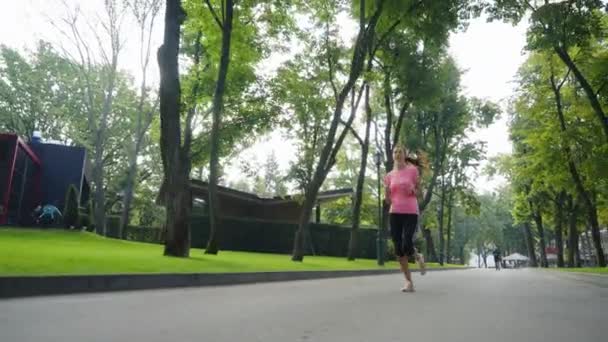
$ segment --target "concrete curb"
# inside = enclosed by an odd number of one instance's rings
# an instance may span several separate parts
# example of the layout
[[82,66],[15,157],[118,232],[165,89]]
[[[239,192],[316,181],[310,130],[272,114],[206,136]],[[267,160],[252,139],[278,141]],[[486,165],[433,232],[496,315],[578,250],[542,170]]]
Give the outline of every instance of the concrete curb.
[[[0,277],[0,298],[7,298],[52,295],[99,292],[138,290],[188,287],[234,285],[270,282],[303,280],[393,274],[398,273],[399,269],[385,269],[381,270],[331,271],[254,272],[248,273],[211,273],[189,274],[140,274],[53,276],[30,276]],[[429,269],[428,271],[462,270],[468,268],[442,268],[440,269]]]

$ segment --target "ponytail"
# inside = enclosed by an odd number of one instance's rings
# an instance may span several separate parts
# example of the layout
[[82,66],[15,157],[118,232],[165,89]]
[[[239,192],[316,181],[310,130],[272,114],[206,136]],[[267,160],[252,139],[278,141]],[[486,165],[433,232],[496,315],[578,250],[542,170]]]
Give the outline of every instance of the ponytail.
[[410,163],[416,166],[420,169],[420,173],[422,174],[426,174],[429,169],[429,166],[428,157],[426,153],[420,150],[416,151],[416,157],[408,156],[404,159]]

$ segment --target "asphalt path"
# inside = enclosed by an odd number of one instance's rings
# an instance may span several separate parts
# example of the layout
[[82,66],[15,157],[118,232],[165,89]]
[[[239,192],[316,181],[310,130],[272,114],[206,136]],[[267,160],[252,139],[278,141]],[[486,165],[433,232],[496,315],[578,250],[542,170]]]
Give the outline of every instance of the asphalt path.
[[0,342],[38,341],[53,342],[134,341],[150,342],[163,341],[180,342],[261,341],[266,342],[321,341],[367,342],[374,341],[482,341],[563,342],[608,341],[608,276],[565,275],[554,271],[522,270],[469,270],[430,272],[425,276],[415,275],[416,293],[400,293],[402,281],[399,275],[389,275],[216,287],[121,292],[0,300]]

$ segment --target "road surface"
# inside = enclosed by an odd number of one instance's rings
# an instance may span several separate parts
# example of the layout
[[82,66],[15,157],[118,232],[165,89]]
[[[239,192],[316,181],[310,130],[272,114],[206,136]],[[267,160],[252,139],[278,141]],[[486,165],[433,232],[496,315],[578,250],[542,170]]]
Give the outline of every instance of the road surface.
[[461,271],[430,272],[424,278],[415,273],[417,293],[400,293],[401,277],[394,275],[219,287],[107,293],[0,300],[0,342],[38,341],[53,342],[81,342],[106,341],[153,342],[160,341],[183,342],[261,341],[266,342],[317,341],[369,342],[374,341],[426,341],[561,342],[608,341],[608,277],[593,276],[585,277],[558,274],[548,271],[520,270],[469,270]]

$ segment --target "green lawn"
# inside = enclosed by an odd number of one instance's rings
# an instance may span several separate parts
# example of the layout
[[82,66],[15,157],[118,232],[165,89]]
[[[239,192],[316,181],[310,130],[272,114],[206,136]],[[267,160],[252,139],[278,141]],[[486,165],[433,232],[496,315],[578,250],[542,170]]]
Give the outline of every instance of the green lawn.
[[586,273],[603,274],[608,275],[608,267],[588,267],[586,268],[558,268],[557,270],[565,272],[573,272]]
[[[201,249],[192,249],[190,253],[191,257],[187,259],[162,256],[163,247],[159,245],[124,241],[104,238],[91,233],[56,230],[44,230],[0,228],[0,275],[50,275],[73,274],[110,274],[133,273],[208,273],[231,272],[331,270],[379,269],[375,260],[361,259],[351,263],[343,258],[306,256],[303,263],[292,262],[288,255],[223,251],[218,256],[204,255]],[[397,268],[396,262],[389,262],[385,268]],[[428,267],[439,267],[437,264]]]

